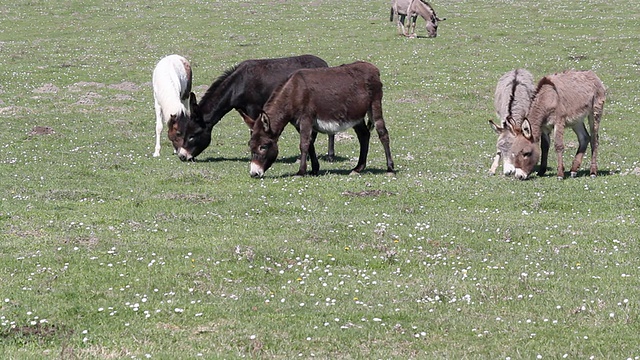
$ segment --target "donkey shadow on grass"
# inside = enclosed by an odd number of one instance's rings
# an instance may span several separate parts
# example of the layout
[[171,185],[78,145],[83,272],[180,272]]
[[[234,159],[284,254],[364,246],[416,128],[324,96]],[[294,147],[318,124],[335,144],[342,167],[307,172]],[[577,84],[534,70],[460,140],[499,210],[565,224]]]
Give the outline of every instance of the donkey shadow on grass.
[[[318,176],[329,175],[331,174],[345,176],[349,176],[352,172],[352,168],[344,169],[324,169],[320,168]],[[348,157],[334,155],[332,160],[328,160],[327,155],[318,156],[319,160],[323,160],[330,163],[346,162],[350,160]],[[281,158],[276,162],[283,164],[294,164],[299,162],[299,157],[292,156],[289,156]],[[382,168],[371,168],[367,167],[360,173],[363,174],[368,173],[378,175],[383,174],[387,174],[386,170]],[[283,174],[275,177],[283,178],[287,178],[291,177],[296,176],[295,172],[290,174]],[[310,173],[307,173],[306,176],[315,176]]]
[[[224,162],[250,162],[250,157],[248,156],[246,157],[209,157],[202,159],[198,159],[197,162],[207,163]],[[318,159],[330,163],[335,163],[348,161],[350,159],[348,157],[335,155],[330,158],[327,154],[318,156]],[[289,157],[284,157],[278,160],[278,162],[287,164],[291,164],[299,162],[299,156],[287,156]]]
[[[596,179],[602,176],[606,176],[615,175],[619,174],[621,172],[618,170],[599,170],[598,169]],[[588,177],[590,176],[590,171],[587,169],[583,169],[577,171],[575,178]],[[551,177],[555,177],[556,175],[551,167],[547,167],[547,171],[543,176],[538,175],[536,176],[542,178]],[[570,171],[564,171],[564,179],[571,179]],[[536,175],[539,168],[537,165],[535,169],[536,171]]]

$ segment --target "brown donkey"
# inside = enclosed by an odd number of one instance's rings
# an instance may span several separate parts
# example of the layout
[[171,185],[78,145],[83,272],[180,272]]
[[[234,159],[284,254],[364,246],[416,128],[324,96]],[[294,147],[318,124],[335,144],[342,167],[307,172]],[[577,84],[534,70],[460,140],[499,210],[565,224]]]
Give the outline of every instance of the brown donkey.
[[[550,141],[550,131],[554,131],[554,141],[557,158],[557,175],[560,180],[564,177],[563,152],[564,148],[563,136],[565,127],[571,127],[578,137],[579,146],[571,168],[571,176],[575,177],[580,166],[589,141],[591,145],[591,156],[590,175],[595,178],[597,170],[598,130],[606,96],[604,85],[594,72],[569,70],[564,72],[546,76],[539,81],[536,93],[529,109],[527,117],[520,126],[513,121],[508,122],[509,128],[516,137],[509,153],[516,170],[515,177],[522,180],[527,179],[540,158],[540,151],[537,146],[539,141],[542,155],[538,175],[542,176],[546,171]],[[587,132],[584,122],[585,117],[588,118],[591,135]]]
[[253,177],[262,177],[278,156],[278,140],[286,125],[290,123],[295,126],[300,135],[300,147],[301,157],[298,175],[306,175],[307,154],[311,161],[313,176],[319,173],[319,164],[314,147],[314,143],[318,132],[333,134],[353,127],[360,143],[360,152],[358,162],[352,172],[358,173],[365,169],[371,129],[375,126],[386,156],[388,173],[394,173],[394,164],[391,157],[389,135],[383,118],[382,107],[383,86],[381,82],[378,67],[366,62],[357,62],[336,67],[305,69],[295,71],[286,82],[274,90],[258,118],[254,119],[241,112],[246,122],[252,129],[252,134],[249,144],[252,155],[249,174]]

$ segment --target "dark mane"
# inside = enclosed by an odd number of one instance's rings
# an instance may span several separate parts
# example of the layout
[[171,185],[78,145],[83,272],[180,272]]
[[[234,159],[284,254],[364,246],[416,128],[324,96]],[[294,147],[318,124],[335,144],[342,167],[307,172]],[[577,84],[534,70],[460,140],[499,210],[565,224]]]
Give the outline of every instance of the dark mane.
[[537,85],[536,92],[537,92],[545,85],[549,85],[555,88],[555,84],[546,76],[539,81]]
[[518,70],[516,69],[514,73],[514,76],[512,82],[510,98],[508,106],[508,117],[512,117],[512,111],[513,105],[515,101],[515,95],[517,86],[520,84],[517,79],[518,74]]
[[545,76],[538,82],[535,93],[531,101],[532,106],[537,97],[542,87],[546,85],[551,86],[555,91],[556,87],[555,84],[546,76]]
[[435,15],[435,11],[434,11],[432,6],[426,1],[424,0],[420,0],[420,1],[431,9],[434,13]]
[[425,0],[420,0],[423,4],[427,6],[432,13],[432,17],[431,15],[432,21],[438,18],[435,11],[433,7]]
[[227,69],[222,75],[217,78],[207,90],[200,100],[200,104],[206,104],[209,100],[214,94],[218,87],[232,74],[237,70],[238,66],[237,64],[231,68]]

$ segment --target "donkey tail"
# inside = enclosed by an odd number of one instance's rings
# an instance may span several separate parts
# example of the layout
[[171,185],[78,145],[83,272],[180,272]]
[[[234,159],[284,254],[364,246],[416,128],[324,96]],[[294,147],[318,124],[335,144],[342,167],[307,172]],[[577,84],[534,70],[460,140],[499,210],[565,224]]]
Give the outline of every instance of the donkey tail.
[[392,22],[394,18],[394,11],[393,7],[391,7],[390,14],[390,22]]

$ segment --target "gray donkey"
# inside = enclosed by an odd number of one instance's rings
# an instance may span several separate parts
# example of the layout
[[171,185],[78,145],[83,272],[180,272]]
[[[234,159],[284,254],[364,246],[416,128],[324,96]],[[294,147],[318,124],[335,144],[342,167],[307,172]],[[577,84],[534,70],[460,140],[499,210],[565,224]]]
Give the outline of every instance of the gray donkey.
[[[446,18],[439,18],[431,5],[425,0],[392,0],[391,4],[390,21],[393,21],[394,15],[397,16],[397,20],[398,32],[405,36],[414,38],[417,37],[415,31],[416,23],[418,15],[422,17],[426,22],[426,29],[429,37],[436,37],[437,35],[438,22],[446,20]],[[409,22],[405,30],[405,17],[409,16]]]
[[503,174],[510,175],[515,172],[515,168],[511,159],[508,155],[515,137],[515,136],[507,127],[508,119],[512,119],[518,126],[525,118],[535,92],[535,87],[533,77],[531,73],[524,69],[517,69],[505,73],[499,80],[495,89],[494,102],[495,111],[500,122],[499,126],[489,119],[489,122],[493,129],[498,135],[496,147],[496,153],[493,162],[489,171],[491,175],[495,174],[501,158],[503,159]]

